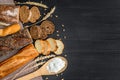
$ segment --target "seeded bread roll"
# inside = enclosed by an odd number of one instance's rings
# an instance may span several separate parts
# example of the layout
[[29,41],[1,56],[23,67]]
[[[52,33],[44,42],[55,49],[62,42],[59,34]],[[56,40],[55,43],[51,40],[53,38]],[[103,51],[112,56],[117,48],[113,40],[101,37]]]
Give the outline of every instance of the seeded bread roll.
[[47,34],[52,34],[53,33],[55,29],[55,25],[53,24],[54,23],[48,20],[46,20],[42,22],[40,26]]
[[30,9],[31,12],[31,16],[29,20],[32,24],[33,23],[37,21],[40,17],[40,12],[38,8],[39,7],[34,6]]
[[27,23],[28,21],[28,19],[30,15],[29,7],[24,5],[24,7],[23,5],[20,9],[20,19],[23,23]]

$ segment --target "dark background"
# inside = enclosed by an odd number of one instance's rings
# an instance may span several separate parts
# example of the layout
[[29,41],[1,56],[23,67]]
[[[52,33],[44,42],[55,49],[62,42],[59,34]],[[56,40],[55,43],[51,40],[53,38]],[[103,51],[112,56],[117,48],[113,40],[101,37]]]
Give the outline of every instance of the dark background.
[[[64,40],[65,44],[65,49],[64,53],[67,53],[67,58],[69,62],[69,65],[63,76],[64,80],[120,80],[120,0],[57,0],[56,5],[57,3],[57,9],[56,14],[58,14],[61,19],[61,23],[62,21],[65,25],[67,38],[68,39]],[[58,78],[54,76],[50,76],[49,79],[50,80],[61,80],[61,78]]]
[[[65,44],[65,47],[64,54],[67,54],[67,58],[69,63],[67,70],[62,74],[64,75],[53,76],[43,76],[44,80],[46,79],[46,77],[50,80],[60,80],[64,77],[64,80],[120,80],[120,0],[42,0],[47,3],[46,4],[51,6],[56,5],[57,8],[55,13],[59,16],[57,20],[56,19],[53,21],[58,22],[64,24],[66,29],[65,36],[66,34],[67,38],[63,40]],[[34,0],[37,1],[39,0]]]

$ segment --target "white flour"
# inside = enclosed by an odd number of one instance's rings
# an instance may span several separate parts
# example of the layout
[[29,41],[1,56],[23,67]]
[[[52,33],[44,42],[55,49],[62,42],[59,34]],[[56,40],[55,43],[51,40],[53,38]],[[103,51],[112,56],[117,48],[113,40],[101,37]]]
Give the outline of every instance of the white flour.
[[56,73],[62,69],[65,65],[65,61],[61,60],[63,59],[58,58],[54,58],[48,65],[47,68],[49,72],[55,72]]

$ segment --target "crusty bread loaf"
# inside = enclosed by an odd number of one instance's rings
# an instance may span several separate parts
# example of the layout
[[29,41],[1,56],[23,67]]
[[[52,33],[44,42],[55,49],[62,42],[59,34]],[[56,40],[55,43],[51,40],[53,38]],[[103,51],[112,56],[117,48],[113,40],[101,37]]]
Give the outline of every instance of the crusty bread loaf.
[[15,24],[14,24],[3,29],[0,29],[0,37],[6,36],[17,32],[21,29],[21,26],[17,23]]
[[19,6],[11,5],[0,5],[0,22],[8,23],[13,24],[14,23],[18,23],[19,21]]
[[21,50],[15,55],[12,57],[0,63],[0,79],[13,72],[28,62],[33,59],[40,54],[38,54],[38,53],[32,44],[31,44],[27,46]]
[[55,40],[56,39],[50,38],[48,38],[47,41],[49,42],[50,46],[50,51],[54,52],[55,51],[57,50],[57,44]]
[[21,6],[20,11],[20,19],[23,23],[27,23],[29,20],[28,19],[30,15],[30,12],[29,7],[24,5],[25,6]]
[[40,12],[38,8],[39,7],[34,6],[30,9],[31,15],[29,21],[32,23],[36,22],[36,19],[37,21],[40,17]]
[[62,54],[62,53],[64,49],[64,45],[62,41],[60,40],[55,40],[57,44],[57,50],[53,52],[58,55]]

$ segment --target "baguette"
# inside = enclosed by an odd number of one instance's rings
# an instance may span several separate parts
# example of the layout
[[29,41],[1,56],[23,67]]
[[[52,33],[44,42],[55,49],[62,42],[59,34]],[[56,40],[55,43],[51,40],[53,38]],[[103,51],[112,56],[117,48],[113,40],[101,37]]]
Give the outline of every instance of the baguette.
[[14,24],[3,29],[0,29],[0,37],[6,36],[17,32],[21,29],[21,26],[17,23],[15,24]]
[[36,50],[32,44],[31,44],[27,46],[18,52],[17,54],[10,58],[0,63],[0,79],[4,77],[13,72],[24,65],[25,64],[39,55],[39,54]]

